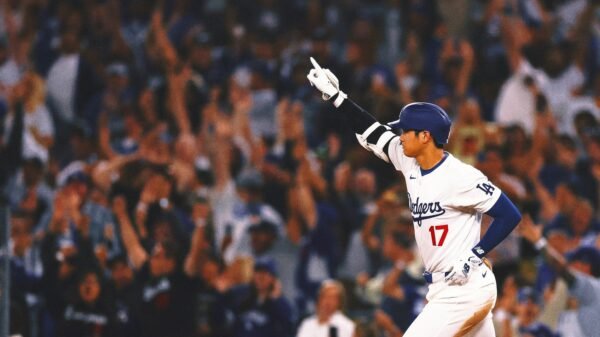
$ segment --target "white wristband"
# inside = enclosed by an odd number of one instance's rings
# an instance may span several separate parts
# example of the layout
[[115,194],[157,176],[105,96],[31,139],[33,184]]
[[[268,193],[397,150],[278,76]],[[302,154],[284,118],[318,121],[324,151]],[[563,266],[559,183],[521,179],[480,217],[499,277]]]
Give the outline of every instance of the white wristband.
[[535,247],[538,251],[543,249],[545,248],[547,244],[547,240],[543,237],[541,237],[534,245]]
[[340,91],[339,91],[337,96],[333,103],[336,108],[338,108],[343,102],[347,97],[347,96],[344,92]]

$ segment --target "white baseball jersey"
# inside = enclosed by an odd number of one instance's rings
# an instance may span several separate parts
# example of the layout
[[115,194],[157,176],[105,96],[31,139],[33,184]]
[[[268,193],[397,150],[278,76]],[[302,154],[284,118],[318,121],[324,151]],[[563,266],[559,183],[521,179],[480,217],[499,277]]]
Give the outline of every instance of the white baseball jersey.
[[433,170],[424,176],[415,158],[405,157],[399,137],[395,137],[391,141],[388,148],[389,159],[396,169],[402,172],[406,182],[409,200],[409,206],[412,214],[416,240],[426,270],[430,272],[444,272],[449,270],[454,262],[465,252],[470,250],[479,242],[482,215],[494,205],[501,195],[500,189],[493,185],[482,172],[473,167],[462,162],[447,152],[442,162]]

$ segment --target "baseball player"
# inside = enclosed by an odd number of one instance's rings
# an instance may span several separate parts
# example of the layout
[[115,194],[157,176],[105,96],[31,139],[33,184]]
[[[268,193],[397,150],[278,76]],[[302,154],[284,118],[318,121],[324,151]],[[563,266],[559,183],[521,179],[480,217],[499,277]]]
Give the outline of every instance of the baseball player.
[[[313,66],[306,78],[321,92],[323,100],[332,100],[334,106],[342,112],[352,127],[361,146],[370,151],[402,172],[406,182],[410,209],[412,214],[416,240],[425,268],[424,278],[430,284],[427,296],[427,304],[405,333],[404,337],[467,336],[487,337],[495,336],[491,314],[497,295],[495,276],[483,257],[509,234],[521,219],[520,213],[511,201],[478,170],[458,160],[442,148],[448,141],[451,122],[446,112],[437,105],[419,102],[406,105],[400,112],[398,120],[385,126],[351,100],[339,88],[338,78],[327,69],[322,69],[312,57]],[[490,215],[494,219],[485,235],[480,239],[481,218],[484,213]]]

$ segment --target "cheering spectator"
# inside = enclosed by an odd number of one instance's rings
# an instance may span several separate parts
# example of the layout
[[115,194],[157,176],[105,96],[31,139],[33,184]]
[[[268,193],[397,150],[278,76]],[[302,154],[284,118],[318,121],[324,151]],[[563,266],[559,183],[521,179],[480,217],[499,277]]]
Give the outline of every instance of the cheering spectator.
[[581,247],[568,255],[568,260],[560,253],[542,236],[542,232],[539,225],[534,225],[530,218],[525,218],[522,224],[521,233],[528,241],[535,245],[537,249],[543,252],[545,258],[557,272],[559,276],[565,280],[569,288],[570,294],[576,298],[579,305],[577,311],[577,319],[584,336],[593,335],[600,327],[598,326],[599,322],[594,318],[599,309],[597,299],[600,294],[600,282],[598,278],[600,274],[598,267],[600,264],[600,254],[596,247]]
[[401,214],[405,204],[402,199],[398,187],[394,187],[385,191],[379,198],[374,210],[365,221],[361,235],[364,246],[368,249],[370,261],[368,272],[372,275],[380,268],[382,263],[383,241],[387,233],[398,219],[398,214]]
[[[24,106],[23,104],[24,112],[23,157],[28,158],[40,158],[42,162],[47,163],[49,158],[48,152],[54,141],[54,125],[50,114],[44,103],[46,98],[45,86],[44,81],[40,76],[32,72],[27,72],[23,77],[18,85],[23,87],[24,93]],[[6,122],[6,127],[12,125],[12,115],[10,115]]]
[[193,336],[200,337],[221,337],[230,336],[231,332],[231,312],[227,306],[226,288],[230,286],[228,279],[224,274],[224,263],[215,255],[207,253],[201,263],[198,283],[195,294],[196,298],[196,305],[194,309],[194,332]]
[[49,69],[47,76],[48,97],[51,109],[53,111],[58,130],[58,134],[62,136],[61,131],[69,131],[65,127],[80,118],[86,104],[94,93],[98,85],[93,71],[90,66],[81,54],[81,41],[82,37],[81,24],[81,15],[71,8],[67,25],[61,28],[59,53]]
[[414,259],[411,241],[408,240],[402,232],[392,228],[387,230],[383,243],[383,250],[385,257],[394,264],[386,276],[384,282],[382,291],[383,295],[382,301],[375,314],[376,321],[379,326],[391,336],[395,336],[400,335],[407,330],[410,324],[418,314],[423,304],[422,300],[424,291],[422,281],[415,278],[406,270]]
[[141,336],[185,336],[191,333],[192,320],[191,313],[188,309],[193,304],[192,299],[187,293],[192,287],[188,278],[184,275],[178,262],[177,249],[174,242],[164,240],[155,242],[149,253],[145,250],[132,226],[127,210],[125,201],[123,197],[116,197],[113,203],[113,208],[121,229],[121,233],[126,251],[135,271],[141,287],[142,295],[140,312],[140,318],[143,323],[141,327]]
[[47,228],[52,214],[53,196],[53,191],[43,180],[45,168],[43,162],[38,158],[29,158],[24,160],[20,174],[10,181],[7,187],[7,191],[10,191],[9,198],[12,209],[18,212],[25,212],[29,214],[34,222],[31,229],[36,233],[43,233]]
[[[48,330],[49,335],[54,336],[54,326],[60,326],[65,318],[65,311],[69,304],[73,304],[75,300],[72,294],[73,289],[78,289],[79,277],[83,275],[84,269],[93,269],[100,268],[95,256],[90,236],[89,217],[82,216],[74,206],[77,195],[70,190],[64,189],[55,195],[53,214],[49,224],[48,230],[45,234],[41,243],[41,254],[44,271],[42,279],[42,292],[46,299],[45,314],[46,319],[41,328]],[[91,293],[85,288],[85,294],[81,294],[81,299],[85,301],[84,295],[90,295],[89,302],[97,301],[99,285],[95,283]],[[93,274],[94,282],[100,282],[99,276]],[[79,333],[74,331],[73,335]],[[108,324],[107,320],[104,325]]]
[[564,253],[575,249],[580,246],[594,245],[598,237],[597,226],[594,222],[593,215],[593,209],[588,201],[580,199],[575,206],[567,221],[562,223],[556,221],[552,227],[546,229],[545,232],[549,241],[559,252]]
[[78,278],[77,287],[77,294],[76,298],[73,302],[68,304],[64,310],[63,319],[59,324],[58,331],[58,336],[75,337],[90,337],[113,336],[112,327],[114,320],[114,313],[108,306],[102,293],[103,289],[102,280],[98,273],[94,271],[83,271]]
[[287,299],[283,297],[281,284],[277,277],[275,262],[271,259],[265,258],[256,261],[254,267],[254,274],[251,284],[238,286],[229,290],[227,294],[229,306],[234,313],[236,318],[233,324],[233,337],[273,337],[277,336],[286,337],[291,336],[294,322],[291,305]]
[[[539,321],[542,297],[531,287],[524,287],[516,291],[516,287],[512,278],[504,284],[503,295],[500,301],[499,309],[497,309],[495,315],[497,315],[495,322],[497,325],[498,336],[515,337],[519,336],[550,337],[554,337],[558,336],[546,325]],[[515,317],[510,316],[513,310],[515,313]]]
[[140,336],[141,325],[139,307],[141,295],[138,282],[136,281],[135,274],[128,261],[126,255],[119,255],[110,259],[107,264],[108,269],[110,272],[110,278],[107,285],[107,296],[110,296],[110,300],[113,301],[115,313],[112,335],[116,337],[134,336],[136,337]]

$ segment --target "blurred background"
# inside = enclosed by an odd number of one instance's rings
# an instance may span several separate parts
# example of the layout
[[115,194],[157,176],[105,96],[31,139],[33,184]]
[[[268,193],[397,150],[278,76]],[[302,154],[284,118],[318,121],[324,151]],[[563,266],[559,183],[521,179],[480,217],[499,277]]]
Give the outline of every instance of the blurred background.
[[[427,288],[421,276],[422,264],[414,245],[412,221],[402,176],[390,166],[359,147],[344,118],[306,81],[310,55],[335,74],[347,95],[383,122],[393,121],[403,106],[414,101],[431,101],[445,108],[454,121],[448,151],[482,171],[517,204],[527,220],[490,254],[500,291],[493,314],[498,336],[599,336],[581,324],[600,299],[600,222],[600,2],[593,0],[328,0],[228,0],[1,0],[0,5],[0,184],[4,214],[3,223],[0,335],[33,337],[84,336],[249,336],[401,336],[422,308]],[[543,235],[592,285],[576,294],[523,236],[523,228]]]

